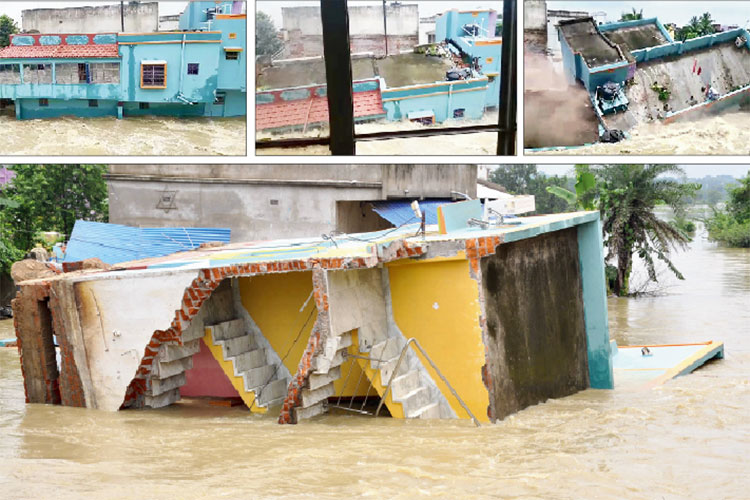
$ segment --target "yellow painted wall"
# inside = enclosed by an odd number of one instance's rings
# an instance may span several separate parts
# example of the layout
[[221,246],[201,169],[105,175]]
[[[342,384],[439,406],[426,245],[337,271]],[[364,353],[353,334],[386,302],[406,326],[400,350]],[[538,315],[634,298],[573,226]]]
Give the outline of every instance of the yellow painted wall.
[[[292,348],[284,363],[292,375],[296,373],[317,316],[315,311],[296,343],[294,341],[311,312],[315,307],[315,302],[312,298],[300,314],[299,309],[312,291],[312,271],[263,275],[249,278],[239,278],[239,288],[243,305],[277,354],[281,359]],[[358,363],[348,360],[341,367],[342,379],[334,383],[336,395],[340,395],[346,377],[351,366],[351,373],[343,396],[352,396],[362,371]],[[361,383],[356,395],[364,395],[369,387],[367,376],[363,375]],[[370,389],[370,395],[378,394],[375,390]]]
[[317,312],[313,312],[296,343],[294,342],[310,314],[315,308],[315,299],[311,298],[303,312],[298,311],[312,291],[312,271],[262,275],[249,278],[238,278],[242,304],[277,354],[282,359],[291,348],[284,364],[293,376],[297,372],[298,366],[308,342],[311,331],[317,317]]
[[[489,394],[482,380],[482,368],[485,363],[485,348],[479,323],[480,311],[477,282],[471,278],[467,259],[418,262],[412,261],[400,261],[388,264],[394,318],[404,336],[416,338],[478,419],[487,423],[487,408],[489,404]],[[426,360],[422,359],[423,363],[460,419],[469,417],[447,387],[433,371]]]

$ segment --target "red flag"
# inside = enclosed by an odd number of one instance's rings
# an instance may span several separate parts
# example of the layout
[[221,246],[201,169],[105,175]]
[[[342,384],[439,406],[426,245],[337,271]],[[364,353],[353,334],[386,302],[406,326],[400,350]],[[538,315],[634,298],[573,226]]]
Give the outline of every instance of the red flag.
[[701,74],[702,70],[701,66],[700,68],[699,66],[697,73],[699,75]]
[[693,74],[694,73],[696,72],[697,60],[698,59],[694,59],[694,64],[692,70]]

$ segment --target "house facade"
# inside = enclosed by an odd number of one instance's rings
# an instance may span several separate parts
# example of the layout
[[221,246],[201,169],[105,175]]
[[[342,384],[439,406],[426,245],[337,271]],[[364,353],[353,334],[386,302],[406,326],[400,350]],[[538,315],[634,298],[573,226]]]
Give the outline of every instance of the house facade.
[[243,2],[191,2],[181,16],[180,31],[143,33],[55,34],[13,34],[10,46],[0,50],[0,99],[14,101],[17,119],[49,118],[70,115],[82,117],[155,115],[228,117],[246,115],[246,16]]

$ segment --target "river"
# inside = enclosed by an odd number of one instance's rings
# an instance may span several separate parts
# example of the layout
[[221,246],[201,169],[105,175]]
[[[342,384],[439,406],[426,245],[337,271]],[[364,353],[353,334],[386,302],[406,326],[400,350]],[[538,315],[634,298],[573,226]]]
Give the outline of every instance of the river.
[[213,119],[208,118],[142,117],[133,117],[120,120],[113,118],[81,118],[67,117],[39,120],[20,120],[7,116],[0,116],[0,155],[59,156],[195,156],[245,156],[247,149],[247,121],[245,117]]
[[[359,496],[377,498],[670,499],[749,499],[748,458],[750,454],[750,250],[720,248],[706,241],[703,233],[673,261],[686,277],[685,281],[668,280],[661,294],[633,299],[609,299],[610,334],[621,344],[662,343],[721,340],[726,344],[726,359],[712,362],[692,374],[647,391],[589,390],[528,408],[496,424],[476,428],[468,421],[402,421],[356,416],[326,416],[294,426],[278,426],[272,418],[251,416],[241,408],[219,408],[183,403],[162,410],[109,413],[83,409],[25,404],[17,349],[0,349],[0,493],[3,498],[334,498]],[[0,325],[6,338],[9,322]]]

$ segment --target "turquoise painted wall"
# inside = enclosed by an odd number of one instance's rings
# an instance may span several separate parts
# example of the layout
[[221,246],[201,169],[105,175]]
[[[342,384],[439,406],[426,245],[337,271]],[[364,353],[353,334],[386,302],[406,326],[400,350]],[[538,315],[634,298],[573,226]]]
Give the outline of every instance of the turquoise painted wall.
[[[121,81],[123,85],[123,100],[134,102],[181,102],[177,95],[183,94],[189,101],[201,103],[210,103],[214,101],[218,83],[219,43],[182,43],[183,38],[187,41],[208,42],[220,40],[220,34],[194,33],[188,34],[176,33],[172,35],[121,35],[119,49],[122,60]],[[167,87],[163,89],[141,89],[141,62],[161,60],[167,62]],[[199,75],[187,75],[188,63],[199,63]],[[176,43],[169,43],[129,45],[123,43],[133,42],[140,43],[151,41]]]
[[[226,60],[224,47],[247,47],[246,36],[247,31],[246,27],[247,23],[245,18],[234,18],[232,19],[217,19],[212,24],[212,29],[218,30],[222,32],[221,41],[222,49],[219,55],[219,72],[218,89],[241,90],[246,92],[247,66],[247,55],[246,50],[240,51],[238,60]],[[229,34],[235,34],[236,38],[231,39]]]
[[614,389],[614,382],[612,360],[609,338],[606,289],[602,235],[599,213],[595,212],[595,220],[577,226],[580,268],[583,289],[584,317],[586,329],[590,384],[592,388],[603,389]]
[[[56,69],[58,64],[64,64],[88,62],[97,63],[118,63],[119,59],[102,59],[92,60],[70,59],[34,59],[34,64],[52,65],[52,83],[46,84],[33,84],[29,83],[15,84],[0,84],[0,98],[9,99],[34,98],[75,99],[112,99],[117,100],[121,98],[120,84],[60,84],[54,83],[56,79]],[[21,77],[23,80],[23,64],[29,64],[29,60],[11,59],[3,59],[1,64],[18,64],[21,68]]]
[[55,99],[48,99],[48,106],[41,106],[38,99],[16,99],[16,119],[27,119],[54,118],[64,116],[96,117],[111,116],[117,116],[117,100],[97,100],[98,107],[89,107],[89,100],[69,99],[65,100]]
[[[464,118],[471,119],[480,119],[484,112],[488,83],[487,79],[445,82],[437,86],[422,87],[418,86],[404,87],[382,92],[383,107],[386,112],[387,119],[394,121],[408,118],[409,112],[433,110],[436,122],[442,122],[449,118],[453,118],[455,109],[464,108]],[[397,99],[392,101],[387,99]]]

